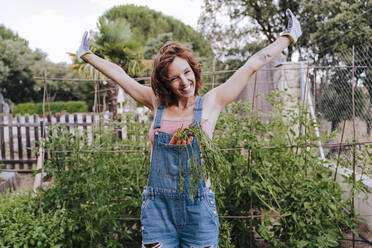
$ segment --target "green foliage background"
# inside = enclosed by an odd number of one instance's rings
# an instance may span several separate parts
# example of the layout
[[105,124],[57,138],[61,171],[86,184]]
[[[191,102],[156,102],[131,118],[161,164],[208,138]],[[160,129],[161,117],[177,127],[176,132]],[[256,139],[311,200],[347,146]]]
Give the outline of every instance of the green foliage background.
[[[210,173],[211,181],[216,194],[219,216],[247,216],[250,212],[250,199],[255,210],[254,214],[263,214],[263,219],[254,219],[253,224],[258,233],[269,243],[276,247],[336,247],[344,229],[354,227],[353,215],[349,215],[345,210],[350,209],[350,198],[345,201],[341,198],[342,190],[332,179],[331,173],[319,159],[316,148],[310,148],[319,141],[314,132],[315,123],[307,117],[308,113],[300,107],[300,111],[284,109],[284,104],[279,95],[273,94],[270,99],[274,107],[270,122],[263,121],[257,113],[251,111],[249,103],[232,104],[220,117],[214,136],[213,142],[220,147],[229,148],[241,147],[236,150],[222,150],[223,160],[214,159],[216,168],[222,165],[231,167],[223,173]],[[149,145],[147,135],[149,123],[144,124],[139,122],[135,115],[127,114],[124,122],[101,121],[96,125],[93,145],[89,144],[92,135],[81,131],[68,132],[63,126],[56,126],[50,130],[45,149],[52,151],[46,165],[47,178],[53,178],[53,183],[43,191],[43,218],[52,219],[53,225],[60,226],[55,232],[63,233],[49,242],[63,243],[65,247],[139,247],[141,241],[140,222],[133,218],[140,218],[141,201],[141,191],[146,184],[149,170]],[[37,208],[38,196],[21,199],[15,198],[6,198],[0,202],[0,209],[18,204],[20,209],[28,207],[33,210],[14,216],[12,211],[0,211],[0,233],[4,234],[2,241],[6,247],[15,242],[20,246],[34,247],[29,238],[15,239],[12,231],[15,225],[35,226],[36,231],[44,226],[37,218]],[[220,247],[249,247],[249,239],[250,227],[247,219],[228,219],[220,218]],[[127,122],[125,138],[121,140],[114,134]],[[298,135],[296,127],[300,122],[306,130],[306,135]],[[360,154],[359,159],[364,162],[371,154]],[[351,187],[355,192],[364,190],[361,183],[358,187]],[[205,146],[202,141],[203,153],[214,152]],[[52,217],[64,213],[60,219]],[[255,241],[253,246],[257,247],[259,243]],[[25,217],[30,220],[24,224]],[[211,156],[204,156],[208,161]],[[119,152],[125,150],[131,153]]]
[[161,12],[155,11],[143,6],[128,5],[124,5],[111,8],[102,16],[112,21],[121,18],[126,19],[130,25],[134,40],[143,46],[145,46],[149,39],[158,37],[161,34],[168,33],[172,33],[173,39],[182,43],[190,43],[193,51],[200,57],[208,57],[213,54],[210,45],[209,41],[205,39],[202,33],[197,32],[191,27],[169,16],[164,16]]
[[[3,25],[0,25],[0,90],[4,97],[13,103],[38,102],[42,101],[44,81],[35,79],[35,77],[44,77],[45,73],[47,77],[54,78],[80,78],[78,74],[71,72],[66,63],[60,63],[56,64],[48,61],[45,53],[38,49],[34,51],[29,48],[28,42]],[[68,81],[48,81],[48,85],[49,101],[54,101],[63,100],[67,101],[76,100],[85,100],[93,98],[93,84],[79,83]]]

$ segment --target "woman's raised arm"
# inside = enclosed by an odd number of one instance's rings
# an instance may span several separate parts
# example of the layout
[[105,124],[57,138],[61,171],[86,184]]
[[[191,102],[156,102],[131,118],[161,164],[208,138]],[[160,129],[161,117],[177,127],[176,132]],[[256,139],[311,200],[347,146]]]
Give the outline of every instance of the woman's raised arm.
[[103,59],[94,54],[90,51],[88,34],[86,31],[83,36],[81,44],[77,53],[77,57],[81,58],[90,64],[106,76],[114,81],[123,88],[123,90],[138,102],[144,105],[153,111],[154,110],[155,96],[152,88],[140,84],[132,78],[119,66],[109,61]]
[[240,68],[223,84],[217,87],[206,94],[206,96],[210,97],[219,106],[221,110],[228,104],[237,98],[241,92],[247,85],[252,75],[278,55],[292,43],[295,43],[300,35],[302,34],[300,24],[292,12],[288,8],[287,12],[288,20],[288,24],[287,28],[276,41],[261,50],[248,59],[248,61]]

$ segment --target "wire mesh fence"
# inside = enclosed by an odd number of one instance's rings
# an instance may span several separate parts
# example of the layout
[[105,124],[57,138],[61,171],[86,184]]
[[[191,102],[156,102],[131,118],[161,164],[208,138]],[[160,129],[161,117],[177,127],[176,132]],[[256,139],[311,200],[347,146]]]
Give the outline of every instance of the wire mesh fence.
[[[308,79],[311,85],[310,89],[314,102],[314,106],[322,137],[327,133],[335,132],[335,135],[325,143],[331,145],[325,151],[325,157],[336,165],[354,170],[360,174],[365,174],[372,169],[371,161],[358,161],[358,154],[371,152],[370,145],[372,142],[371,130],[372,118],[372,80],[371,61],[372,49],[371,44],[367,43],[363,46],[351,48],[338,54],[338,65],[325,69],[313,69],[309,74]],[[357,143],[354,147],[344,145],[351,143]]]
[[[311,80],[312,92],[315,104],[317,116],[323,131],[338,131],[339,135],[334,139],[341,142],[350,141],[354,138],[360,141],[372,141],[371,133],[372,115],[372,110],[371,106],[372,100],[372,78],[371,63],[372,48],[370,44],[366,44],[362,47],[353,47],[346,51],[338,55],[339,61],[339,67],[333,67],[326,70],[317,69],[313,71]],[[354,136],[354,123],[355,125],[355,137]],[[340,140],[343,133],[343,141]]]

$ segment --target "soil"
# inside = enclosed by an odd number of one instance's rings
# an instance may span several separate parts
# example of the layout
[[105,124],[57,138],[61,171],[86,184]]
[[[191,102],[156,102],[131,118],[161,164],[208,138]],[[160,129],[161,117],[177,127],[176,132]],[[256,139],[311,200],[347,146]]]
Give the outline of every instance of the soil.
[[[359,237],[355,237],[355,240],[359,240],[355,242],[353,247],[352,237],[352,233],[350,232],[345,233],[345,239],[351,239],[349,240],[341,241],[340,244],[339,248],[348,248],[352,247],[359,248],[371,248],[372,246],[372,231],[368,229],[368,226],[364,223],[358,223],[358,231],[363,237],[364,238]],[[361,242],[366,240],[364,239],[367,239],[370,243],[370,244],[366,242]]]

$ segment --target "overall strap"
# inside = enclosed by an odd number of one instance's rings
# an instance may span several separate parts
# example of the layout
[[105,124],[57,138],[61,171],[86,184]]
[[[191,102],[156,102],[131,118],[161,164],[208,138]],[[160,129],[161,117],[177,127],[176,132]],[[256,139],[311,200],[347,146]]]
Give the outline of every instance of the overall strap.
[[160,128],[161,126],[161,122],[162,116],[164,112],[165,108],[165,105],[162,103],[158,106],[155,118],[154,127],[154,129]]
[[194,110],[194,126],[197,122],[201,123],[202,119],[202,114],[203,102],[203,98],[200,96],[198,96],[197,99]]

